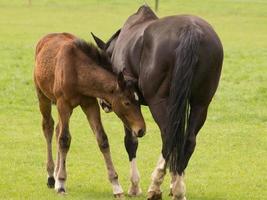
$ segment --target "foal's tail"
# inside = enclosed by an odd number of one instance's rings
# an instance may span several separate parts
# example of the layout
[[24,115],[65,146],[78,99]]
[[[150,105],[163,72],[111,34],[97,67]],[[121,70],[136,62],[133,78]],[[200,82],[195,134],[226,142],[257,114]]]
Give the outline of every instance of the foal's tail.
[[202,33],[200,29],[197,25],[190,25],[183,27],[180,31],[178,40],[179,44],[176,50],[176,56],[175,65],[173,71],[168,104],[168,121],[166,129],[166,139],[163,143],[163,154],[167,161],[170,167],[170,171],[177,172],[181,175],[183,171],[183,160],[185,144],[187,138],[186,134],[188,126],[189,114],[190,109],[189,100],[191,93],[192,85],[192,81],[194,73],[194,69],[198,62],[200,41]]

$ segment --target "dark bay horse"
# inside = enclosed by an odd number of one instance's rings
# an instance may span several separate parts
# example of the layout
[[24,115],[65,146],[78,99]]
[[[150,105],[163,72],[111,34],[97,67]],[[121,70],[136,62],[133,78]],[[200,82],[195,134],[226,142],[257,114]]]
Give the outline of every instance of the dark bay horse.
[[[95,40],[99,47],[106,51],[111,57],[113,65],[113,71],[119,73],[124,67],[126,79],[133,82],[138,90],[140,101],[143,105],[148,105],[154,119],[161,131],[162,143],[162,154],[152,175],[152,182],[148,190],[148,199],[161,199],[161,193],[160,186],[166,173],[166,167],[169,166],[172,178],[171,185],[171,193],[174,199],[181,200],[185,200],[185,185],[183,180],[184,172],[188,164],[190,158],[194,151],[196,143],[196,137],[199,131],[205,122],[209,105],[215,93],[218,86],[223,60],[223,48],[219,38],[211,26],[205,21],[199,17],[188,15],[179,15],[166,17],[159,19],[148,6],[141,6],[137,12],[128,18],[122,28],[115,33],[107,43],[93,35]],[[136,138],[132,136],[129,130],[125,126],[125,146],[128,153],[132,168],[130,194],[137,194],[141,191],[138,184],[139,177],[135,159],[138,142]],[[104,107],[109,105],[103,103]]]
[[[65,193],[65,182],[67,177],[66,166],[66,158],[71,142],[71,136],[69,130],[69,122],[73,109],[79,105],[87,117],[89,123],[96,137],[100,149],[103,155],[108,172],[108,177],[112,185],[114,197],[119,197],[124,193],[119,183],[117,174],[114,168],[111,158],[108,139],[101,122],[100,111],[96,97],[101,98],[108,102],[116,114],[123,122],[125,127],[132,132],[135,137],[140,137],[144,135],[145,131],[145,124],[133,86],[125,80],[123,74],[119,73],[116,77],[112,72],[106,70],[112,68],[110,60],[106,53],[100,51],[94,46],[83,41],[68,33],[55,33],[43,37],[38,43],[36,49],[35,59],[34,80],[38,97],[40,110],[43,118],[42,125],[47,144],[47,157],[48,187],[55,188],[58,193]],[[51,108],[52,103],[56,104],[59,117],[59,121],[56,127],[57,149],[57,160],[55,168],[52,156],[52,147],[51,143],[53,134],[54,122],[51,113]]]

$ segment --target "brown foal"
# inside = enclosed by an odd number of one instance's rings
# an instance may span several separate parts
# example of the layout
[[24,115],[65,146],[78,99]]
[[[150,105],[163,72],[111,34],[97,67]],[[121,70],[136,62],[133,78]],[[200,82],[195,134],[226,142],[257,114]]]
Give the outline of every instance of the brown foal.
[[[133,137],[142,137],[145,132],[145,125],[136,94],[133,86],[124,80],[122,72],[116,77],[109,69],[113,68],[107,55],[99,50],[94,46],[85,42],[70,34],[66,33],[56,33],[47,35],[39,41],[36,48],[35,59],[34,80],[38,97],[40,110],[43,118],[42,122],[42,126],[47,145],[47,157],[48,187],[53,188],[60,193],[65,193],[65,182],[67,177],[66,166],[66,158],[71,142],[71,136],[69,130],[69,122],[73,109],[79,105],[85,114],[96,137],[100,149],[102,153],[107,167],[109,180],[111,183],[115,197],[119,197],[124,193],[118,181],[118,176],[114,168],[111,157],[107,135],[104,130],[101,121],[99,106],[96,98],[100,98],[105,100],[111,105],[112,109],[123,122],[126,127],[133,133]],[[52,103],[55,103],[58,111],[59,121],[56,127],[57,149],[57,159],[55,167],[52,155],[52,145],[51,145],[54,127],[54,122],[51,113]]]

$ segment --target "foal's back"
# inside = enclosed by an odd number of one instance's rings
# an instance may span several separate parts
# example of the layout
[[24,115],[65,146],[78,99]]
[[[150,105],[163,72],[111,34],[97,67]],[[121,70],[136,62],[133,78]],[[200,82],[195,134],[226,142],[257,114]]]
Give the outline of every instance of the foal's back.
[[61,81],[55,78],[56,73],[59,62],[65,62],[68,60],[62,60],[62,54],[66,46],[71,45],[76,38],[76,37],[70,34],[66,33],[54,33],[45,36],[39,41],[36,47],[35,60],[34,78],[36,86],[39,89],[51,100],[54,101],[56,100],[55,95],[55,85],[58,85],[56,81]]

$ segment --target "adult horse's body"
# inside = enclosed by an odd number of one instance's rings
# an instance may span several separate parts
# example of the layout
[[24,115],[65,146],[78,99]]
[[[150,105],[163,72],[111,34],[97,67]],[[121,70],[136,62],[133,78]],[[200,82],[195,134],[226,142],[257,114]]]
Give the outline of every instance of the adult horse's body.
[[[57,33],[44,36],[38,43],[36,49],[34,76],[34,80],[38,97],[40,110],[43,117],[43,130],[47,143],[47,157],[48,187],[54,187],[59,193],[65,193],[65,183],[67,176],[65,164],[67,153],[69,149],[71,140],[69,129],[69,122],[72,111],[76,106],[80,105],[87,118],[92,129],[96,136],[97,142],[105,160],[109,178],[113,188],[113,194],[118,197],[122,195],[123,191],[119,183],[117,174],[113,165],[110,153],[108,139],[102,125],[100,115],[99,108],[96,97],[101,98],[110,103],[112,108],[118,116],[135,136],[143,136],[145,129],[145,125],[135,93],[134,89],[124,79],[122,73],[116,76],[106,68],[111,68],[111,63],[109,58],[105,53],[101,52],[95,47],[83,41],[68,33]],[[59,116],[59,121],[56,128],[57,138],[57,159],[55,168],[52,156],[52,147],[51,143],[53,134],[54,122],[51,113],[51,106],[52,102],[56,104]]]
[[[166,172],[166,166],[168,162],[172,176],[171,191],[174,199],[185,200],[185,186],[183,180],[183,173],[194,150],[196,143],[196,136],[206,119],[208,107],[217,88],[221,71],[223,59],[223,49],[220,41],[217,35],[209,24],[202,19],[194,16],[186,15],[180,15],[167,17],[159,19],[148,6],[141,6],[137,12],[129,17],[122,28],[113,35],[109,41],[105,43],[100,39],[93,35],[95,40],[99,47],[105,50],[111,57],[115,72],[118,73],[122,68],[126,68],[125,73],[128,79],[136,83],[142,104],[148,105],[153,117],[160,129],[163,143],[162,150],[162,155],[152,175],[152,182],[148,191],[148,199],[160,199],[161,195],[160,186]],[[141,191],[138,185],[139,177],[135,159],[138,142],[129,132],[126,127],[125,146],[131,162],[132,170],[130,194],[137,194]]]

